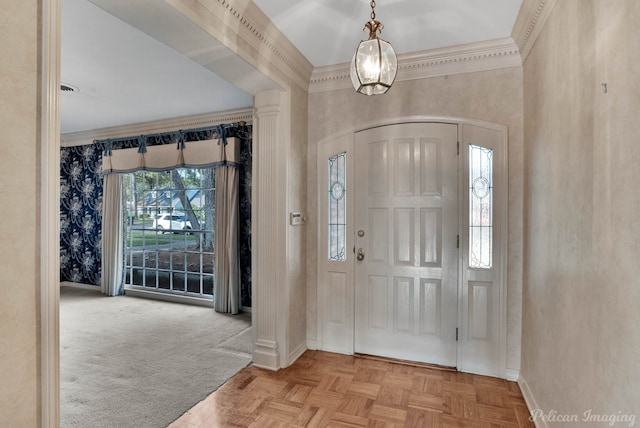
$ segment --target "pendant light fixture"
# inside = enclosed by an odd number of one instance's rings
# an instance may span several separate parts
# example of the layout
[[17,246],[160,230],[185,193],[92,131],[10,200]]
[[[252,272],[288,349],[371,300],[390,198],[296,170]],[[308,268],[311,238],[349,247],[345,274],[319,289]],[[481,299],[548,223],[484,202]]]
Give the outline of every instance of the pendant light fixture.
[[369,31],[369,39],[365,41],[361,41],[356,50],[351,63],[350,76],[354,87],[358,93],[369,95],[376,95],[386,93],[393,83],[395,79],[397,71],[397,57],[390,43],[382,39],[378,38],[378,32],[382,32],[383,26],[380,22],[376,20],[375,9],[375,0],[372,0],[370,4],[371,8],[371,20],[365,24],[365,29]]

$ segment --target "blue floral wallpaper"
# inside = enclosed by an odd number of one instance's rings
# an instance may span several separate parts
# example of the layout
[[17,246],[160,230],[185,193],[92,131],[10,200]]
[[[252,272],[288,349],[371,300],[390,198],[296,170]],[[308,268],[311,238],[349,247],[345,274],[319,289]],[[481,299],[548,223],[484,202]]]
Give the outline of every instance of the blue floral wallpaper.
[[99,285],[101,277],[101,235],[103,188],[101,171],[102,157],[102,151],[98,145],[86,145],[85,146],[67,147],[61,149],[60,196],[60,280],[86,284]]
[[251,184],[252,180],[252,129],[251,124],[243,127],[238,127],[236,136],[241,140],[240,150],[239,193],[239,243],[241,278],[241,305],[247,307],[251,307],[251,213],[252,205],[251,194],[252,188]]

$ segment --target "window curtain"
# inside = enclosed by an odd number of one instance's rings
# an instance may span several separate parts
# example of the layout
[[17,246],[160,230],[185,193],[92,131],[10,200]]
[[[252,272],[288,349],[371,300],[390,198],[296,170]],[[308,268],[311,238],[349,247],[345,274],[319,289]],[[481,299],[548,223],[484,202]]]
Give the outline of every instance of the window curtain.
[[122,189],[122,176],[117,174],[109,174],[104,177],[104,188],[102,218],[102,269],[101,292],[110,296],[115,296],[123,294],[123,224]]
[[[118,205],[119,219],[113,219],[118,225],[117,236],[114,223],[103,220],[103,263],[108,259],[120,267],[119,273],[111,266],[113,276],[109,279],[119,283],[119,291],[122,291],[122,201],[121,184],[118,188],[120,193],[108,192],[107,187],[113,180],[107,181],[106,177],[116,177],[122,183],[121,174],[142,170],[153,171],[164,171],[176,168],[215,168],[216,189],[215,204],[215,252],[214,269],[215,273],[214,306],[215,311],[237,314],[240,308],[241,271],[240,267],[239,224],[240,211],[239,204],[239,178],[240,146],[243,141],[250,141],[250,128],[242,124],[222,125],[211,128],[126,138],[98,141],[104,148],[102,171],[105,176],[104,210],[105,216]],[[243,135],[244,139],[233,136],[232,132]],[[104,229],[107,222],[115,229]],[[111,240],[117,237],[120,248]],[[104,293],[107,275],[103,284]],[[110,215],[115,216],[115,210]]]
[[240,282],[239,254],[238,247],[239,191],[239,173],[236,167],[225,165],[217,168],[215,174],[216,185],[215,196],[215,276],[214,307],[217,312],[236,314],[239,312]]

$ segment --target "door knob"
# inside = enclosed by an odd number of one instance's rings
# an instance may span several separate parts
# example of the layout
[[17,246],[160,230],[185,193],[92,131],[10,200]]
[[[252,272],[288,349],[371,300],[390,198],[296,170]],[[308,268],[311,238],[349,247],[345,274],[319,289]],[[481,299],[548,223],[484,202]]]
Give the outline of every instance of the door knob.
[[362,248],[358,248],[358,250],[356,258],[359,262],[360,261],[364,260],[365,256],[364,252]]

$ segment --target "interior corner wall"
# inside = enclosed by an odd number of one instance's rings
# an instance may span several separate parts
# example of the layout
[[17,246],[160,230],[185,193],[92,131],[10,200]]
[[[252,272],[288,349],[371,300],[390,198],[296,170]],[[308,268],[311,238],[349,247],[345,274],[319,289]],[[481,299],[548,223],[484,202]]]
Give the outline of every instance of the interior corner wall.
[[[638,62],[640,51],[640,3],[636,0],[565,0],[557,2],[524,65],[525,160],[525,268],[523,302],[523,338],[521,378],[533,404],[547,413],[575,415],[582,421],[587,411],[594,415],[640,415],[640,326],[638,264],[640,257],[640,192],[637,187],[640,176],[640,119],[640,84]],[[619,426],[631,426],[628,421]]]
[[338,90],[309,94],[309,133],[307,159],[308,176],[307,207],[308,216],[307,235],[307,336],[309,343],[317,342],[317,168],[316,159],[318,142],[325,138],[382,120],[412,116],[443,116],[481,120],[507,126],[509,130],[509,208],[507,294],[507,369],[517,373],[520,363],[521,307],[523,232],[523,133],[522,67],[515,67],[495,70],[396,82],[388,93],[382,96],[369,97],[358,94],[352,89]]
[[4,205],[5,221],[0,222],[2,266],[0,270],[0,371],[0,405],[1,425],[9,427],[38,427],[40,422],[40,336],[38,326],[39,316],[40,260],[40,160],[39,69],[39,1],[27,0],[18,2],[3,2],[0,20],[0,49],[4,59],[0,65],[0,97],[4,105],[0,120],[2,135],[0,142],[0,199]]

